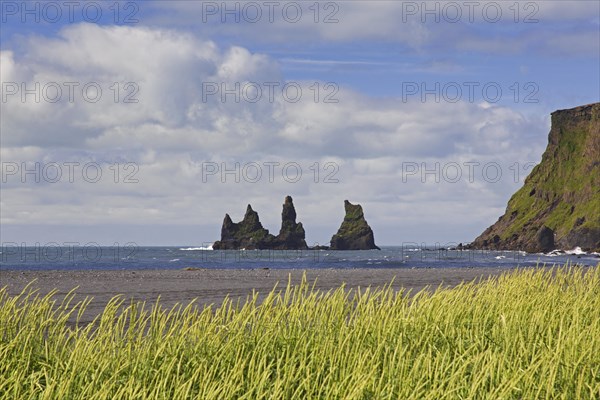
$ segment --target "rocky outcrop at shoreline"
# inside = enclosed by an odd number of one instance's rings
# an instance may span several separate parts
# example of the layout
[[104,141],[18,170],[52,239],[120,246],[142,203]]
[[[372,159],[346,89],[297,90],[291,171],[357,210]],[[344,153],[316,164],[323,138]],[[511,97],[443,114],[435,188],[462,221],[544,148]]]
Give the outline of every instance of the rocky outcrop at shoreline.
[[301,222],[296,223],[296,213],[291,196],[286,196],[283,206],[282,215],[282,223],[279,234],[275,239],[275,249],[307,249],[308,247],[305,240],[305,232]]
[[271,243],[274,237],[270,234],[268,230],[264,228],[260,222],[258,214],[253,210],[250,204],[248,204],[243,220],[238,223],[233,223],[228,213],[225,216],[221,231],[221,241],[216,241],[213,245],[213,249],[218,250],[253,249],[258,249],[267,248],[268,243]]
[[[241,249],[252,250],[304,250],[309,249],[305,241],[305,232],[302,223],[296,221],[296,213],[292,197],[286,196],[281,215],[282,221],[279,233],[276,237],[262,226],[257,212],[248,204],[243,220],[237,223],[233,222],[228,214],[225,215],[221,230],[221,239],[215,242],[212,247],[215,250],[237,250]],[[331,239],[331,246],[317,246],[310,248],[316,250],[357,250],[380,249],[375,245],[373,231],[367,223],[360,205],[353,205],[346,199],[345,204],[345,217],[338,231]]]
[[252,208],[249,203],[246,212],[242,221],[238,223],[233,223],[229,215],[225,215],[221,231],[221,240],[217,241],[213,244],[213,249],[218,250],[230,250],[245,249],[249,250],[262,249],[289,250],[299,250],[308,249],[305,239],[305,232],[301,223],[296,223],[296,214],[292,198],[288,196],[284,200],[282,215],[282,223],[280,231],[277,236],[270,234],[268,230],[264,228],[260,222],[258,214]]
[[565,110],[560,110],[552,113],[552,123],[547,146],[540,163],[532,171],[525,181],[523,187],[512,196],[508,203],[505,214],[500,217],[496,223],[488,228],[467,247],[472,249],[523,250],[529,252],[548,252],[558,248],[568,250],[580,247],[585,251],[600,251],[600,102]]
[[373,231],[366,221],[364,215],[362,208],[360,204],[353,205],[347,200],[344,201],[345,213],[345,217],[337,233],[331,238],[330,250],[360,250],[381,249],[375,245]]

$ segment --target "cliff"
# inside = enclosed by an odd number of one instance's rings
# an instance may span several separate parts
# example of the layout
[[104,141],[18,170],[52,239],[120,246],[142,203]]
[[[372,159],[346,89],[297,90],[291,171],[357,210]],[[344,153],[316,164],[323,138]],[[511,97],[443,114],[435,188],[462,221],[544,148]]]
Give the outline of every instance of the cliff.
[[508,203],[505,214],[500,217],[497,222],[484,231],[469,247],[488,249],[521,250],[529,252],[546,252],[556,248],[571,249],[578,246],[587,251],[600,251],[600,102],[567,110],[554,111],[551,118],[552,123],[547,146],[541,161],[532,171],[526,179],[522,188],[513,195]]

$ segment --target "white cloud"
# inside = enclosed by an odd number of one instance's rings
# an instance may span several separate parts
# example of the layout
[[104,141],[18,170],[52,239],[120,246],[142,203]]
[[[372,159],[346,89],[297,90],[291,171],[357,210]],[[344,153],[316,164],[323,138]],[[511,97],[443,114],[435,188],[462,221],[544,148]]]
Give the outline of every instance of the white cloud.
[[[93,80],[105,86],[113,82],[139,82],[139,104],[116,103],[108,96],[97,103],[62,101],[58,103],[10,101],[2,105],[2,162],[95,162],[102,168],[103,179],[93,184],[78,176],[73,183],[22,183],[13,175],[3,187],[2,224],[62,224],[66,221],[78,224],[146,224],[151,228],[166,223],[199,226],[198,242],[216,239],[225,211],[239,218],[250,201],[271,230],[278,230],[281,201],[286,194],[292,194],[311,241],[324,242],[338,228],[344,198],[362,203],[375,232],[400,232],[407,237],[380,238],[387,244],[409,239],[415,232],[431,230],[441,221],[456,223],[458,232],[470,215],[490,215],[489,206],[499,207],[519,184],[505,175],[501,182],[491,184],[480,177],[473,182],[422,182],[420,172],[405,179],[402,166],[412,162],[432,169],[436,163],[500,162],[506,174],[514,162],[538,161],[548,128],[508,108],[460,102],[455,104],[375,98],[341,87],[335,104],[315,103],[309,82],[302,82],[303,98],[297,103],[285,102],[280,93],[274,102],[220,101],[218,96],[202,101],[202,82],[285,82],[279,64],[268,56],[237,47],[223,49],[210,42],[180,32],[142,28],[104,27],[82,24],[63,30],[57,39],[31,37],[21,56],[2,51],[3,80],[27,79],[27,84],[46,79],[83,82]],[[226,162],[229,168],[255,161],[262,167],[263,178],[258,182],[233,182],[233,175],[216,174],[203,181],[203,162]],[[303,168],[300,181],[291,183],[282,178],[282,167],[293,162]],[[128,161],[137,164],[136,183],[123,183]],[[267,162],[279,162],[273,182],[269,182]],[[120,170],[116,184],[111,164]],[[323,183],[326,178],[338,179],[340,183]],[[481,229],[494,221],[479,221]]]

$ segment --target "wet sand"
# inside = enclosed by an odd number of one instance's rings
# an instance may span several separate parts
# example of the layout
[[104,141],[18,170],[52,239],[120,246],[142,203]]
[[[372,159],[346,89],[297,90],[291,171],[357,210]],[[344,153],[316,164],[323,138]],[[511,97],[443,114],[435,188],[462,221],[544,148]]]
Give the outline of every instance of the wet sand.
[[53,289],[58,289],[57,301],[72,289],[78,286],[76,301],[91,296],[92,301],[88,307],[82,322],[89,322],[100,312],[111,298],[117,295],[122,295],[128,300],[132,299],[154,303],[160,295],[160,303],[166,307],[171,307],[177,303],[186,304],[195,299],[198,306],[219,305],[225,297],[243,301],[255,290],[261,294],[268,294],[277,283],[280,288],[286,287],[289,277],[294,285],[300,283],[304,271],[311,285],[316,279],[316,288],[323,290],[335,289],[344,284],[349,288],[381,287],[393,281],[392,287],[397,290],[403,289],[410,290],[413,294],[427,287],[434,289],[441,285],[451,287],[463,282],[476,281],[500,274],[510,268],[420,268],[418,269],[318,269],[307,270],[281,269],[254,269],[216,270],[210,269],[188,270],[68,271],[28,271],[0,270],[0,287],[6,286],[10,295],[19,294],[27,284],[35,280],[33,286],[43,296]]

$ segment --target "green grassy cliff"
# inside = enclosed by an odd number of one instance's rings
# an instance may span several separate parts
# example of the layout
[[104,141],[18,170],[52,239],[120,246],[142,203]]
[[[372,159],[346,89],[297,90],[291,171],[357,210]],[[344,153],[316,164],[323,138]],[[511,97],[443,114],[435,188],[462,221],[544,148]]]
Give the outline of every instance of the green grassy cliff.
[[560,110],[552,113],[552,125],[549,135],[549,142],[540,162],[532,171],[525,181],[524,186],[511,197],[504,215],[493,225],[484,231],[472,244],[471,248],[483,248],[517,250],[523,250],[531,252],[548,251],[554,248],[569,249],[579,246],[586,250],[600,251],[600,102],[567,110]]

